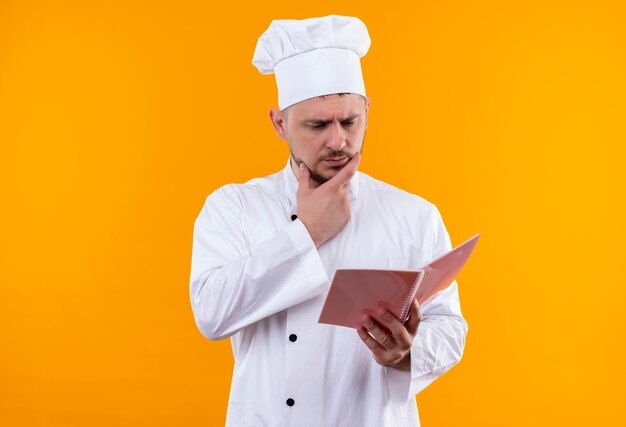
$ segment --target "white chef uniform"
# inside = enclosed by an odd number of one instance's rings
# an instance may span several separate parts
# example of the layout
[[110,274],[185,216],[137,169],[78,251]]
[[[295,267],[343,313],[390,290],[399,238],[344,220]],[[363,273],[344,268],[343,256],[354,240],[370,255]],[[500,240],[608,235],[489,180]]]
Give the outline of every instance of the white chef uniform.
[[330,280],[337,268],[416,269],[452,248],[438,208],[430,202],[359,172],[351,180],[349,197],[352,216],[340,233],[317,249],[303,223],[295,217],[297,180],[289,162],[281,172],[241,184],[225,185],[209,195],[195,223],[193,245],[190,296],[196,322],[203,335],[214,340],[230,337],[235,360],[227,419],[227,426],[372,426],[419,426],[415,395],[458,362],[463,355],[467,325],[461,314],[456,281],[423,308],[423,317],[411,349],[411,371],[407,372],[379,365],[353,329],[317,323]]

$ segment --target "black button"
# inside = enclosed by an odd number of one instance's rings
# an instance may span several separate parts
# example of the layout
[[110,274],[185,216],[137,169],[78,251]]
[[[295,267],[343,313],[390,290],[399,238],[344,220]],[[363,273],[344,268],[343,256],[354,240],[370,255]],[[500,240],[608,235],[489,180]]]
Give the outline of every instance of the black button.
[[291,220],[294,221],[297,219],[297,215],[296,214],[292,214],[294,215],[291,215]]
[[295,402],[292,398],[288,398],[286,401],[286,404],[291,407],[292,406],[296,403]]
[[297,335],[293,334],[290,334],[289,337],[289,339],[291,342],[295,342],[297,339]]

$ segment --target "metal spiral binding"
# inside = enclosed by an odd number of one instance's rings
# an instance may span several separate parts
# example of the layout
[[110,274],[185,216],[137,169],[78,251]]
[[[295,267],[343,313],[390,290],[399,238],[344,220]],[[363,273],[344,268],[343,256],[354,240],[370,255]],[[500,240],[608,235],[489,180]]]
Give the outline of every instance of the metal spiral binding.
[[399,316],[399,320],[403,323],[407,320],[409,313],[410,306],[419,286],[424,274],[423,270],[418,270],[414,281],[412,285],[402,306]]

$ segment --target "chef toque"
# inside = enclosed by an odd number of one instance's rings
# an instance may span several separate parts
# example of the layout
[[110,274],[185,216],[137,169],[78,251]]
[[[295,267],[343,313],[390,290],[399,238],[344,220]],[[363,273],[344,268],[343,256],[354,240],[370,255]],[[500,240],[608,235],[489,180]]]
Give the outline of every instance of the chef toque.
[[258,40],[252,62],[263,75],[275,73],[278,92],[278,103],[281,110],[301,101],[318,96],[339,93],[353,93],[366,96],[364,83],[359,59],[366,54],[371,44],[370,38],[365,25],[360,19],[353,17],[331,15],[323,17],[300,20],[273,20],[268,28]]

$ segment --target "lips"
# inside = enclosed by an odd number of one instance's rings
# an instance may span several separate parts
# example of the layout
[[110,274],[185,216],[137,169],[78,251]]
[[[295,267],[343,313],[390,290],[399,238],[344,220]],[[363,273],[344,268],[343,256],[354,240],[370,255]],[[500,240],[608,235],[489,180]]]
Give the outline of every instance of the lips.
[[343,157],[339,157],[324,159],[323,161],[328,164],[331,165],[335,166],[340,165],[345,162],[348,158],[349,157],[345,156]]

